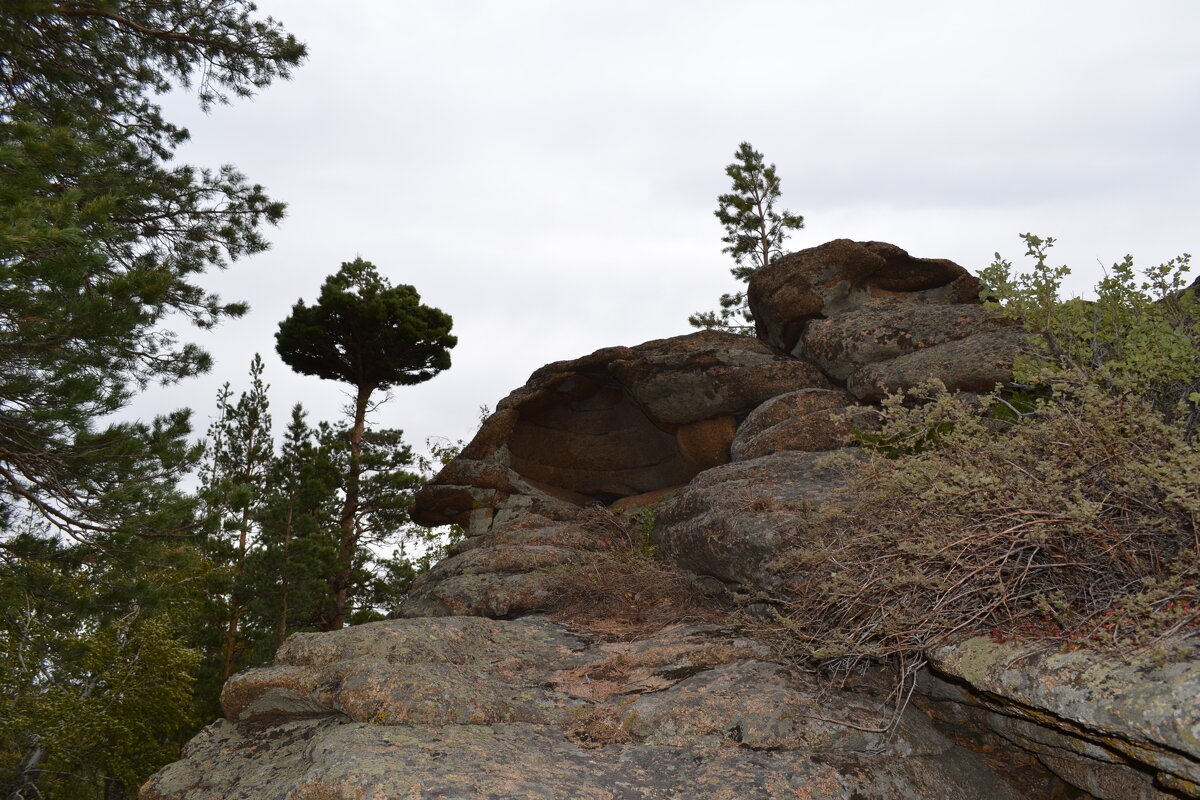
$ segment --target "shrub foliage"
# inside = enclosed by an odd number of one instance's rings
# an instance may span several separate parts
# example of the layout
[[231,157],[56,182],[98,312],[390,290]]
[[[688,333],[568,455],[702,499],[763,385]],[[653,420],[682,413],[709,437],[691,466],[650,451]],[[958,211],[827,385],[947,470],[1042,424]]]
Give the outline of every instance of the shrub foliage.
[[1195,634],[1200,627],[1200,451],[1194,443],[1200,350],[1195,288],[1184,290],[1187,255],[1149,271],[1145,283],[1137,285],[1129,259],[1118,265],[1099,287],[1095,302],[1056,299],[1064,268],[1047,268],[1044,249],[1054,241],[1025,237],[1037,263],[1031,275],[1013,277],[1000,259],[985,274],[992,300],[1021,318],[1037,337],[1017,367],[1016,384],[987,396],[953,395],[934,382],[886,400],[881,430],[863,439],[872,456],[846,465],[849,480],[842,503],[833,504],[778,557],[777,565],[789,579],[777,599],[786,646],[795,656],[841,671],[877,659],[918,667],[930,649],[975,634],[1119,651]]

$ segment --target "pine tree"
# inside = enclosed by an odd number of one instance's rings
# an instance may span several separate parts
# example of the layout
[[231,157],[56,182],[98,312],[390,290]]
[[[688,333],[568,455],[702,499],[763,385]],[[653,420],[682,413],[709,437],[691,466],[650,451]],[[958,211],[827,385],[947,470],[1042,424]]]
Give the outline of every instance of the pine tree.
[[251,386],[234,404],[230,402],[231,392],[227,383],[218,393],[218,416],[210,428],[208,439],[210,451],[202,467],[204,485],[201,492],[205,508],[207,552],[218,563],[225,585],[222,594],[225,600],[221,674],[223,679],[232,674],[245,643],[240,631],[241,618],[247,599],[255,590],[246,579],[246,560],[258,542],[258,522],[261,515],[274,449],[266,385],[262,378],[264,367],[261,357],[256,353],[250,365]]
[[[246,309],[202,289],[196,276],[266,248],[261,228],[280,219],[284,208],[231,167],[202,170],[171,161],[188,132],[165,121],[153,97],[170,88],[194,83],[202,107],[261,89],[302,60],[305,49],[271,20],[253,20],[253,4],[244,0],[8,0],[0,5],[0,641],[16,661],[0,665],[0,693],[16,704],[0,709],[0,779],[5,797],[130,798],[147,774],[173,758],[191,715],[205,564],[192,544],[194,503],[178,486],[197,461],[186,410],[148,422],[107,422],[149,384],[175,382],[208,369],[210,359],[198,346],[182,342],[164,325],[170,316],[207,328]],[[37,674],[8,672],[23,659]]]
[[[774,164],[766,165],[761,154],[747,142],[742,142],[735,154],[736,161],[726,167],[726,174],[732,179],[732,192],[720,195],[715,215],[724,227],[727,234],[721,239],[727,245],[722,251],[731,255],[737,264],[730,272],[739,281],[747,283],[755,270],[768,264],[783,254],[782,245],[790,231],[804,228],[804,217],[785,211],[775,211],[775,204],[781,196],[780,183]],[[698,328],[715,328],[732,332],[753,334],[753,317],[747,306],[745,290],[721,296],[719,311],[699,312],[689,317],[689,324]]]
[[276,337],[276,349],[282,359],[298,372],[354,385],[356,394],[351,408],[343,503],[339,519],[338,573],[334,580],[334,612],[326,629],[341,629],[347,618],[347,596],[364,532],[360,526],[365,422],[372,395],[377,391],[426,381],[451,365],[449,351],[458,341],[450,332],[453,320],[444,312],[421,304],[418,292],[410,285],[391,286],[370,263],[360,258],[346,263],[324,282],[318,302],[308,307],[302,299],[294,305],[291,315],[280,324]]
[[266,661],[291,632],[320,630],[332,614],[332,596],[328,585],[337,571],[339,488],[343,476],[332,453],[318,441],[318,432],[308,425],[303,407],[296,403],[277,458],[272,463],[269,485],[261,517],[261,548],[252,555],[249,568],[256,590],[248,608],[251,616],[254,661]]
[[198,285],[195,275],[266,247],[260,228],[281,218],[284,208],[229,166],[212,172],[169,163],[187,132],[166,122],[151,97],[175,85],[195,84],[202,106],[247,94],[282,76],[303,58],[305,49],[271,20],[252,20],[253,4],[231,0],[115,0],[99,3],[20,0],[0,5],[0,515],[30,506],[56,530],[91,538],[144,517],[152,531],[156,509],[120,496],[123,480],[155,473],[149,429],[114,424],[97,431],[98,420],[123,408],[134,392],[153,382],[170,383],[208,369],[209,357],[193,344],[182,344],[161,323],[175,313],[205,328],[245,311],[244,305],[224,302]]

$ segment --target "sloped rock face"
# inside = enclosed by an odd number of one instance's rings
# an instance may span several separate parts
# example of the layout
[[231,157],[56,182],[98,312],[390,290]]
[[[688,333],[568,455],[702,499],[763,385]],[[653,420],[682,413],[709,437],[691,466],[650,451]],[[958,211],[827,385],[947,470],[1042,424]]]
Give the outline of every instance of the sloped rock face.
[[935,671],[958,682],[949,686],[931,676],[928,696],[972,704],[987,711],[986,724],[1004,738],[1033,753],[1066,781],[1104,800],[1118,800],[1200,796],[1200,647],[1194,643],[1179,645],[1180,651],[1160,662],[1154,653],[1143,653],[1125,661],[1083,650],[1060,653],[977,638],[939,649],[930,660]]
[[[959,740],[979,743],[982,735],[995,734],[987,748],[1006,747],[1028,754],[1070,786],[1074,796],[1108,800],[1163,800],[1200,797],[1200,644],[1183,644],[1167,655],[1154,651],[1127,659],[1081,650],[1064,653],[977,637],[928,654],[932,671],[923,674],[918,698],[926,712],[959,730]],[[830,505],[846,501],[843,477],[858,456],[854,449],[831,453],[782,452],[713,469],[697,477],[685,489],[661,503],[654,538],[662,553],[690,572],[714,578],[749,594],[767,596],[785,578],[771,558],[787,543],[803,538]]]
[[[612,349],[542,368],[502,402],[466,449],[418,496],[414,516],[427,526],[457,521],[471,534],[416,583],[392,620],[330,633],[293,635],[272,664],[234,676],[222,695],[224,717],[195,737],[182,756],[143,786],[141,800],[360,800],[380,798],[841,798],[940,798],[1157,800],[1200,796],[1200,657],[1192,650],[1168,664],[1126,662],[1083,653],[1052,654],[981,639],[932,652],[914,701],[897,718],[888,687],[864,678],[836,690],[777,660],[768,648],[699,613],[683,624],[628,627],[575,617],[574,628],[546,616],[560,600],[564,572],[631,545],[647,546],[704,587],[706,597],[768,597],[783,577],[773,555],[820,524],[827,508],[844,501],[844,477],[860,454],[845,445],[851,431],[872,428],[879,396],[938,377],[951,388],[979,390],[1007,380],[1023,334],[978,304],[978,282],[953,262],[914,258],[891,244],[838,241],[786,257],[755,274],[749,290],[761,341],[711,331]],[[596,503],[624,513],[651,506],[655,522],[647,540],[588,522]],[[745,610],[770,613],[760,600]]]
[[516,526],[494,530],[484,535],[470,537],[458,543],[446,558],[417,579],[395,616],[414,617],[465,614],[502,618],[548,610],[558,583],[553,568],[582,562],[589,553],[616,549],[622,544],[611,536],[570,522],[557,522],[528,513]]
[[358,800],[362,798],[785,798],[922,798],[1012,800],[1018,796],[978,756],[947,741],[922,713],[908,714],[893,732],[878,725],[883,698],[823,693],[801,676],[769,661],[762,646],[714,626],[674,626],[637,642],[603,642],[576,634],[540,616],[502,622],[469,616],[379,622],[328,634],[299,634],[282,647],[274,666],[244,672],[230,681],[222,697],[225,716],[189,744],[184,759],[159,772],[141,791],[141,800]]

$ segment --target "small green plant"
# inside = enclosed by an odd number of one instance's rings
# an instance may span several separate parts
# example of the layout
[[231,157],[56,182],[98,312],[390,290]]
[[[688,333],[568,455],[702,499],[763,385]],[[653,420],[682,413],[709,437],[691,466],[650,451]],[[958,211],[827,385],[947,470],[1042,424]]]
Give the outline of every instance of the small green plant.
[[652,506],[646,506],[633,513],[630,518],[636,530],[640,535],[638,549],[644,555],[652,555],[657,548],[653,541],[653,536],[657,523],[657,510]]
[[1029,271],[1015,274],[1012,264],[997,253],[993,264],[981,271],[984,301],[1019,320],[1037,336],[1038,346],[1019,358],[1014,369],[1017,381],[1029,387],[1066,387],[1092,382],[1115,394],[1132,392],[1146,399],[1167,418],[1185,420],[1184,438],[1191,439],[1200,416],[1200,303],[1195,284],[1188,286],[1189,253],[1142,271],[1140,278],[1130,255],[1112,266],[1095,288],[1096,300],[1059,299],[1062,281],[1071,272],[1067,266],[1050,266],[1047,255],[1056,240],[1026,233],[1021,236],[1034,263]]

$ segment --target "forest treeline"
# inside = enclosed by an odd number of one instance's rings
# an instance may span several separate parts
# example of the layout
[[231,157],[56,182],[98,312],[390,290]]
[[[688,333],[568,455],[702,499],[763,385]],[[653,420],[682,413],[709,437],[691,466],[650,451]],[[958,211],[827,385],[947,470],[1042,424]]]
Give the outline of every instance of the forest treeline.
[[451,317],[423,305],[413,287],[392,285],[362,259],[341,266],[310,305],[298,301],[273,343],[284,361],[301,373],[346,383],[356,399],[345,419],[313,421],[297,403],[280,438],[274,435],[262,359],[255,355],[243,390],[223,387],[208,431],[194,431],[189,408],[142,423],[121,413],[146,388],[181,381],[212,368],[210,356],[166,325],[182,319],[207,329],[248,310],[202,289],[198,277],[266,249],[265,229],[281,219],[286,207],[233,167],[203,168],[177,163],[173,155],[189,133],[165,119],[154,97],[172,88],[187,88],[204,109],[249,96],[288,75],[306,56],[305,46],[245,0],[98,1],[13,0],[0,6],[0,796],[10,798],[132,798],[148,774],[177,757],[179,746],[215,715],[220,686],[233,671],[267,660],[287,634],[379,618],[437,552],[437,536],[411,526],[406,512],[413,493],[450,447],[417,458],[398,430],[369,428],[367,414],[389,388],[426,380],[449,366]]

